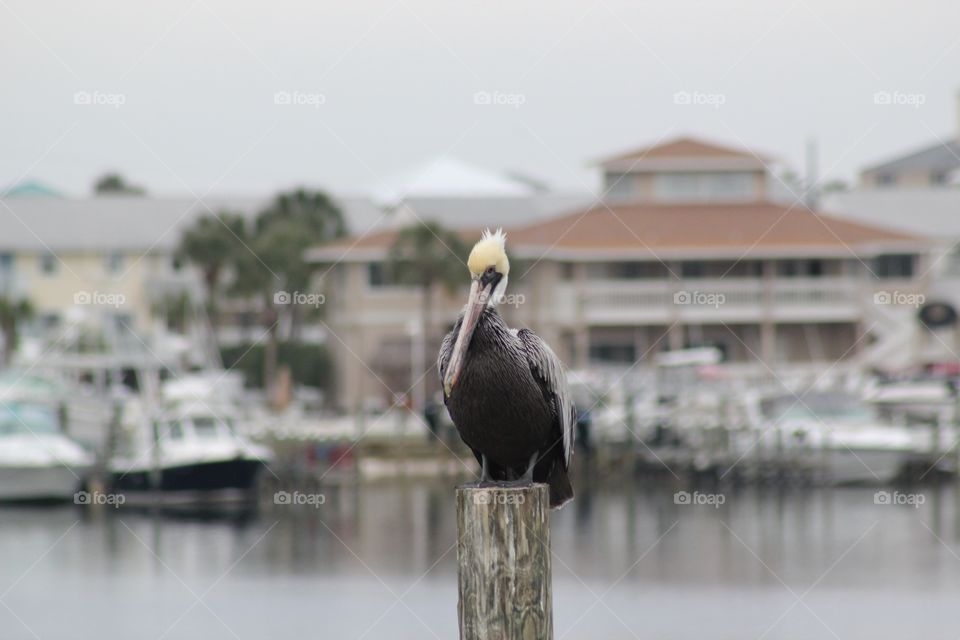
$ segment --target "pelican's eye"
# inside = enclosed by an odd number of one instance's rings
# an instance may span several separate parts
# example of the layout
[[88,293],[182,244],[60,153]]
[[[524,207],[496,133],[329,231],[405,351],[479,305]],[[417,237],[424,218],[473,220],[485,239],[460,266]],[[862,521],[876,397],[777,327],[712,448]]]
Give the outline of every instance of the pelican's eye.
[[484,275],[491,276],[495,273],[495,266],[491,265],[486,270]]

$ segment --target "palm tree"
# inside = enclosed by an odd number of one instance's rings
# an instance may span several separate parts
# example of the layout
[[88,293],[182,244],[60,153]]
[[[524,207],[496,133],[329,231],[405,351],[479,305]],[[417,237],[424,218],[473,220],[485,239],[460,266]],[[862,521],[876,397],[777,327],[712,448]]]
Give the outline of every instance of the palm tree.
[[8,367],[19,343],[19,327],[22,322],[34,316],[34,310],[30,302],[25,299],[15,299],[5,296],[0,298],[0,330],[3,336],[4,342],[3,365]]
[[[438,341],[433,320],[433,296],[435,288],[439,285],[452,294],[462,282],[465,270],[464,261],[467,250],[460,237],[454,232],[435,222],[426,220],[400,230],[388,253],[387,271],[397,283],[416,287],[420,289],[423,345],[428,354],[433,352]],[[424,397],[426,397],[426,381],[423,382]]]
[[293,300],[282,295],[305,291],[310,284],[313,266],[305,261],[304,254],[311,247],[344,236],[346,227],[341,211],[326,194],[299,189],[289,193],[278,195],[267,209],[258,214],[255,224],[255,233],[249,244],[250,250],[235,255],[236,277],[233,288],[235,292],[256,299],[263,310],[263,322],[268,328],[264,359],[264,382],[268,392],[276,377],[279,336],[278,329],[279,320],[285,315],[291,319],[291,326],[296,326],[300,310]]
[[218,328],[218,319],[217,297],[221,278],[225,269],[232,263],[239,252],[246,251],[244,245],[248,240],[245,223],[241,214],[225,211],[217,215],[211,214],[200,217],[184,232],[176,256],[193,264],[201,271],[208,316],[215,336]]

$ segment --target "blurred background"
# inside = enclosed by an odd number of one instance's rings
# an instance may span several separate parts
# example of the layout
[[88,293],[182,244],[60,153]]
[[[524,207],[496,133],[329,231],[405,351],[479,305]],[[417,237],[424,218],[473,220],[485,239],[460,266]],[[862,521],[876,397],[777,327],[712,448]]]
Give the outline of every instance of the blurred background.
[[484,228],[505,228],[512,270],[500,311],[511,326],[533,328],[564,360],[578,410],[573,503],[551,515],[556,638],[956,638],[953,606],[960,591],[960,328],[960,36],[960,6],[939,1],[597,2],[442,3],[434,0],[368,0],[352,3],[178,1],[156,4],[0,1],[0,140],[0,638],[453,638],[457,632],[454,487],[480,473],[446,414],[434,361],[466,298],[468,252]]

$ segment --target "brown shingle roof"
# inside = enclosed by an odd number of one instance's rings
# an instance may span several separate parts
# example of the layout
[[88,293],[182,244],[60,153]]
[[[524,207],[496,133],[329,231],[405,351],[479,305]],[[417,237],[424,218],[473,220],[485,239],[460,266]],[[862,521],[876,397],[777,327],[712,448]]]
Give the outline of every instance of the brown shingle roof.
[[[668,254],[739,253],[748,251],[755,254],[797,253],[849,255],[855,253],[869,253],[877,247],[915,249],[925,245],[921,238],[881,227],[841,219],[785,204],[759,202],[720,204],[667,204],[653,203],[621,204],[607,208],[602,205],[526,226],[507,230],[509,253],[540,257],[546,249],[579,253],[627,253],[638,256]],[[346,238],[313,250],[308,255],[318,261],[333,261],[343,259],[380,259],[392,243],[397,231],[392,229],[373,233],[357,238]],[[481,228],[457,231],[468,245],[479,239]]]
[[508,239],[515,249],[522,245],[553,247],[559,249],[584,250],[633,249],[639,250],[698,250],[798,248],[838,248],[891,243],[920,243],[919,238],[880,227],[838,219],[799,207],[764,202],[727,204],[625,204],[608,208],[600,206],[512,231]]
[[705,158],[732,158],[758,160],[758,156],[745,149],[741,149],[707,142],[702,140],[689,137],[681,137],[666,142],[601,159],[598,164],[602,165],[629,160],[648,159]]

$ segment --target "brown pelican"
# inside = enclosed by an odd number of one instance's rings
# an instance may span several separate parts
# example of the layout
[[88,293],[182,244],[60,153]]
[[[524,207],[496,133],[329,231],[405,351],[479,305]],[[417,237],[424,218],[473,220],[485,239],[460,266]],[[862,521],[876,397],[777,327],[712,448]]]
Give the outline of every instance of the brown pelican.
[[472,280],[468,301],[452,331],[443,340],[438,361],[438,370],[443,383],[445,403],[462,439],[472,450],[482,468],[480,483],[497,482],[518,483],[543,482],[549,485],[551,506],[558,507],[574,497],[568,473],[573,447],[575,419],[561,362],[546,343],[529,329],[509,329],[495,307],[507,287],[509,263],[505,250],[505,236],[499,228],[496,233],[485,232],[469,254],[468,265]]

